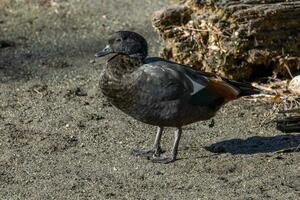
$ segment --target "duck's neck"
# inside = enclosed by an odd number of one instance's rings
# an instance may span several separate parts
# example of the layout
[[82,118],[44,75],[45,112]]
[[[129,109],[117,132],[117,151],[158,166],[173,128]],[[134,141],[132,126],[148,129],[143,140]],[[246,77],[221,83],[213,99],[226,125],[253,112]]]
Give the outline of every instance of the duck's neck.
[[133,73],[136,70],[142,65],[143,65],[143,59],[133,58],[127,55],[116,55],[108,61],[102,72],[100,79],[100,86],[104,95],[105,95],[110,98],[115,100],[119,100],[126,99],[125,95],[128,95],[128,91],[132,91],[132,83],[134,78]]
[[114,78],[121,79],[125,76],[132,73],[134,71],[138,68],[143,64],[143,59],[141,58],[136,57],[132,57],[128,55],[121,54],[117,54],[109,60],[108,61],[106,65],[106,69],[107,73]]

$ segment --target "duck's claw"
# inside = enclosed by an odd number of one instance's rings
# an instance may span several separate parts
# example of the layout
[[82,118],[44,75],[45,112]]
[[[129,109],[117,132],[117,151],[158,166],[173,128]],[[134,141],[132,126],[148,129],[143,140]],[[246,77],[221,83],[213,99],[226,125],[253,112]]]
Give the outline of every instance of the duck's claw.
[[153,156],[151,159],[152,162],[155,163],[159,163],[166,164],[171,163],[176,161],[176,158],[171,157],[167,157]]
[[137,156],[146,157],[161,156],[159,155],[163,152],[162,151],[161,149],[135,149],[132,151],[132,155]]

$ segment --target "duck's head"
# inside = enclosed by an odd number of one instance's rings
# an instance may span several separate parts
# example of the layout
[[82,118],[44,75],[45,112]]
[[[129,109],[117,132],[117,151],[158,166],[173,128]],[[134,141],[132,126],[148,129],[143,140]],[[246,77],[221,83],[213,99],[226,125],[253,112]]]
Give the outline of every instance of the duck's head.
[[113,33],[108,40],[108,43],[104,49],[100,51],[95,54],[96,57],[100,57],[105,56],[112,53],[126,54],[130,56],[144,58],[147,56],[148,50],[147,43],[145,39],[140,35],[138,33],[127,31],[119,31],[114,33]]

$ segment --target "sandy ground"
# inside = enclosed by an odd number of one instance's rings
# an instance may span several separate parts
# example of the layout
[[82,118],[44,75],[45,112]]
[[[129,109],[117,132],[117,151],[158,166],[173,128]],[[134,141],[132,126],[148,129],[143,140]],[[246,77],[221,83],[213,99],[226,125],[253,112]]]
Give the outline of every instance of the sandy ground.
[[[146,159],[133,157],[130,153],[133,148],[151,146],[154,139],[156,128],[138,122],[123,114],[107,102],[98,89],[99,74],[106,59],[94,60],[93,54],[103,47],[108,34],[117,30],[134,30],[144,35],[149,41],[152,55],[157,55],[160,44],[159,38],[153,31],[149,18],[152,12],[168,4],[168,0],[153,1],[147,0],[24,0],[16,1],[0,0],[0,199],[284,199],[300,199],[300,152],[282,153],[276,151],[300,145],[300,134],[283,134],[276,130],[274,123],[260,125],[271,106],[243,99],[227,104],[215,117],[215,126],[209,127],[210,122],[201,122],[185,127],[179,151],[179,161],[168,165],[154,164]],[[169,151],[173,140],[173,130],[169,128],[163,138],[163,149]]]

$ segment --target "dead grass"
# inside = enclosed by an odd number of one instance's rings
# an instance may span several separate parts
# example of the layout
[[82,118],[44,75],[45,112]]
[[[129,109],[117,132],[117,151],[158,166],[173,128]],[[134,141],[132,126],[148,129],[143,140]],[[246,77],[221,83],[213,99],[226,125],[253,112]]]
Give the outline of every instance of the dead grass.
[[[249,97],[245,97],[245,99],[263,104],[271,104],[273,108],[264,113],[264,119],[261,123],[261,126],[269,123],[276,122],[279,118],[290,117],[296,114],[300,113],[300,97],[296,95],[291,93],[288,89],[288,85],[291,80],[282,80],[275,78],[270,78],[264,83],[258,83],[252,84],[256,87],[262,90],[262,94],[254,95]],[[292,110],[294,112],[288,112]]]

